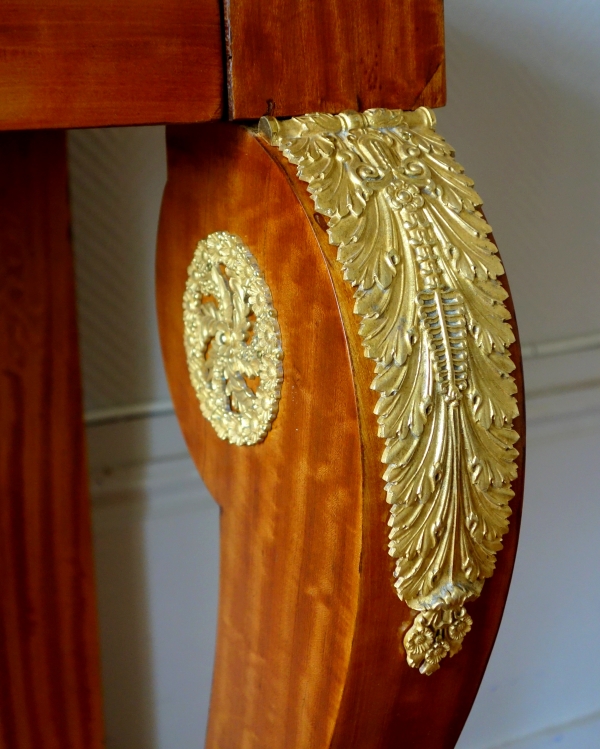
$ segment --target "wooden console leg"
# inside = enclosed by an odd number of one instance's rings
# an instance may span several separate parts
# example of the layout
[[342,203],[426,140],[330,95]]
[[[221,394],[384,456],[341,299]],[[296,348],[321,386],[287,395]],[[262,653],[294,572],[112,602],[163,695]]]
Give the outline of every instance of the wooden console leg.
[[[281,123],[267,119],[257,132],[235,125],[171,127],[168,131],[168,181],[162,207],[157,259],[158,314],[169,385],[188,447],[221,511],[220,611],[207,749],[451,749],[468,717],[500,623],[516,550],[523,475],[522,386],[518,344],[505,321],[510,319],[508,293],[496,279],[504,272],[486,233],[490,230],[474,207],[477,197],[465,178],[455,189],[435,181],[436,169],[448,167],[449,180],[463,180],[432,131],[432,114],[377,111],[331,115]],[[381,391],[391,404],[416,390],[415,404],[383,435]],[[376,364],[387,383],[374,382],[375,343],[380,330],[392,341],[388,358]],[[427,233],[438,212],[449,222],[464,221],[446,246],[441,233]],[[413,458],[386,461],[393,471],[383,480],[382,451],[408,449]],[[478,239],[472,264],[464,263],[461,230]],[[255,341],[276,313],[280,343],[272,324],[262,350]],[[273,395],[281,387],[278,412],[270,425],[260,420],[273,413]],[[479,348],[481,333],[491,319],[493,342]],[[419,582],[409,597],[396,571]],[[292,164],[319,196],[316,207]],[[470,311],[484,308],[488,319],[475,323]],[[401,494],[403,470],[415,471]],[[399,277],[405,286],[385,296]],[[277,380],[281,349],[284,381]],[[388,553],[390,526],[398,517]],[[501,403],[488,420],[486,408]],[[341,221],[347,215],[343,249]]]
[[83,424],[69,212],[65,131],[0,133],[0,748],[5,749],[98,749],[103,746],[98,647],[87,474]]

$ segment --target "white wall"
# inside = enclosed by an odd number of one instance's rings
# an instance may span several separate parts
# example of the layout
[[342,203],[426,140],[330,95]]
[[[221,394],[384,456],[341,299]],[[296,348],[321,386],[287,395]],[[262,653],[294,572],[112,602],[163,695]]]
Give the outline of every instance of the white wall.
[[438,114],[439,128],[451,143],[485,199],[485,208],[504,258],[514,296],[522,339],[527,344],[561,340],[575,349],[568,355],[526,360],[525,367],[529,429],[526,492],[520,548],[503,624],[479,696],[459,744],[460,749],[482,749],[581,719],[583,724],[546,733],[517,746],[589,748],[600,746],[600,656],[594,647],[600,612],[600,491],[598,487],[600,443],[600,355],[595,337],[600,328],[599,186],[600,182],[600,51],[597,40],[600,23],[600,5],[592,0],[447,0],[448,107]]
[[[505,616],[484,682],[459,744],[460,749],[490,749],[494,747],[588,749],[600,747],[600,654],[596,645],[600,606],[600,501],[598,456],[600,452],[600,189],[600,44],[600,5],[593,0],[446,0],[449,107],[438,112],[439,129],[454,147],[482,195],[509,274],[525,349],[529,433],[525,504],[520,548]],[[101,617],[108,749],[198,749],[202,747],[210,683],[218,582],[218,512],[194,471],[172,414],[158,349],[153,306],[153,245],[165,171],[163,133],[160,127],[71,132],[70,143],[73,211]]]

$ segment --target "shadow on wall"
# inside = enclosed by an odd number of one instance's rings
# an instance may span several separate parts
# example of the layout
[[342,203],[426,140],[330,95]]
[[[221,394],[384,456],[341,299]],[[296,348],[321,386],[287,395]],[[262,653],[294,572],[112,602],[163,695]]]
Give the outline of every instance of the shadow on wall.
[[156,749],[155,698],[152,679],[152,665],[144,529],[141,522],[127,522],[107,528],[95,528],[95,551],[102,650],[103,693],[106,728],[106,744],[109,749]]
[[[69,159],[73,239],[75,252],[78,304],[78,316],[86,412],[168,398],[158,349],[154,299],[154,253],[159,208],[166,176],[164,128],[112,128],[69,132]],[[116,749],[154,749],[156,730],[148,583],[148,563],[143,519],[147,512],[147,497],[137,492],[134,520],[129,510],[121,508],[118,491],[99,509],[97,500],[94,515],[103,515],[101,524],[95,523],[95,549],[107,746]],[[143,424],[124,439],[116,439],[108,424],[88,431],[93,496],[105,478],[128,465],[142,464],[151,457],[152,447],[148,431]]]
[[[206,728],[214,655],[218,586],[219,546],[219,510],[203,486],[191,461],[186,455],[163,463],[134,468],[135,481],[125,481],[96,495],[94,519],[103,656],[107,749],[197,749],[202,746]],[[178,428],[173,415],[166,431]]]
[[86,411],[151,401],[170,400],[158,343],[154,293],[154,258],[159,213],[166,176],[166,153],[163,127],[141,127],[137,128],[114,128],[70,131],[68,140],[73,236],[75,251],[79,325]]

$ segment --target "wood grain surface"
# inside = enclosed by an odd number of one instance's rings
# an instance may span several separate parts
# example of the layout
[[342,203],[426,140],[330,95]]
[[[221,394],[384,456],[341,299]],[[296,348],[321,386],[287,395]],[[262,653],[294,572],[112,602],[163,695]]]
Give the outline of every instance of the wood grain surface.
[[[218,749],[449,749],[454,746],[474,700],[499,627],[515,558],[523,483],[523,439],[511,524],[493,578],[487,581],[481,598],[467,607],[475,622],[461,652],[428,677],[409,667],[401,650],[402,637],[415,615],[398,598],[393,587],[393,561],[387,554],[387,512],[381,461],[382,446],[373,410],[377,396],[370,388],[374,366],[362,353],[351,288],[345,281],[305,187],[280,153],[240,126],[221,124],[168,130],[169,174],[159,229],[157,276],[159,318],[164,357],[176,410],[192,455],[221,511],[221,579],[217,650],[207,749]],[[253,251],[270,287],[280,320],[284,353],[284,382],[279,414],[264,444],[238,448],[222,441],[202,417],[188,376],[183,345],[182,300],[187,268],[198,240],[219,229],[238,233]],[[519,378],[519,405],[523,414],[522,382]],[[524,435],[522,416],[515,427]]]
[[64,132],[0,133],[0,393],[0,749],[99,749],[103,744],[100,696],[99,664],[86,463],[82,416],[72,257],[70,248],[65,133]]
[[[207,747],[326,747],[330,741],[346,677],[358,598],[361,500],[360,448],[355,397],[347,347],[333,289],[311,229],[298,202],[291,202],[286,176],[241,127],[223,125],[169,130],[169,178],[164,197],[158,244],[157,285],[161,339],[172,394],[190,451],[212,494],[221,506],[221,577],[218,642]],[[197,241],[220,228],[238,234],[252,250],[271,289],[282,332],[284,380],[279,412],[268,438],[260,445],[239,448],[219,439],[210,424],[202,417],[188,376],[183,345],[182,297],[189,265]],[[268,207],[280,220],[269,222],[258,206]]]
[[337,112],[347,109],[363,110],[373,107],[413,109],[421,105],[439,107],[445,105],[445,74],[443,8],[442,0],[304,0],[277,0],[257,6],[255,0],[225,0],[225,14],[229,115],[230,119],[254,119],[268,113],[280,117],[316,112]]
[[65,128],[171,122],[194,122],[218,119],[223,113],[224,85],[221,24],[218,0],[6,0],[2,4],[0,30],[0,129]]
[[411,109],[423,104],[434,107],[445,104],[445,72],[442,0],[374,0],[367,2],[332,0],[280,0],[259,6],[252,0],[228,0],[224,5],[224,30],[218,0],[8,0],[3,4],[0,28],[0,129],[65,128],[156,123],[205,122],[225,115],[225,65],[230,119],[256,119],[266,113],[288,116],[314,111],[337,112],[346,109],[362,110],[376,106]]

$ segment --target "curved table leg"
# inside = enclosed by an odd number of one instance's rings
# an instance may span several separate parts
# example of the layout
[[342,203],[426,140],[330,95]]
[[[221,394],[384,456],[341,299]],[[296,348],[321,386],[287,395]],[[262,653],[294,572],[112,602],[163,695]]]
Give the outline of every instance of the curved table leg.
[[[402,586],[394,586],[394,569],[404,559],[392,544],[395,561],[388,553],[389,516],[381,459],[384,447],[377,415],[379,395],[373,388],[374,363],[364,355],[353,289],[336,258],[335,231],[327,235],[327,211],[314,205],[289,156],[299,162],[304,140],[294,152],[294,138],[307,133],[295,124],[278,140],[278,125],[271,120],[262,128],[270,144],[255,131],[229,124],[169,128],[168,135],[169,176],[162,207],[157,264],[158,311],[164,357],[176,410],[191,453],[221,511],[221,574],[218,637],[207,747],[273,749],[380,749],[397,746],[442,749],[454,746],[476,695],[500,622],[515,557],[523,482],[523,405],[520,367],[515,370],[518,387],[514,403],[508,364],[500,387],[514,407],[509,420],[488,428],[504,446],[501,458],[519,470],[512,487],[510,527],[504,538],[510,482],[496,476],[482,490],[498,504],[484,519],[463,509],[479,475],[464,446],[446,450],[447,461],[430,476],[434,485],[452,473],[452,464],[468,465],[461,474],[464,490],[451,495],[451,514],[422,536],[425,545],[449,534],[454,538],[446,589],[454,591],[446,603],[440,598],[408,596]],[[188,373],[182,304],[190,264],[198,241],[224,230],[239,238],[251,253],[270,290],[281,333],[283,380],[278,412],[263,442],[239,446],[220,438],[202,413]],[[232,334],[219,326],[227,318],[239,335],[240,352],[251,343],[253,294],[244,296],[227,266],[214,261],[214,278],[231,297],[215,299],[213,291],[196,292],[196,306],[211,342],[194,352],[189,340],[187,356],[196,356],[196,376],[213,378],[209,386],[230,394],[228,419],[244,418],[244,401],[234,394],[246,387],[234,371],[228,384],[218,380],[218,362]],[[465,600],[472,629],[467,635],[442,624],[433,635],[447,657],[427,670],[417,648],[407,647],[407,633],[429,611],[457,617]],[[471,541],[487,547],[487,561],[497,569],[484,584],[460,556],[464,519]],[[459,357],[455,357],[456,390],[445,390],[441,374],[431,386],[433,409],[452,409],[462,396]],[[354,166],[353,180],[387,178],[342,155],[336,163]],[[426,318],[410,333],[412,344],[433,345]],[[429,281],[406,308],[410,311],[438,296]],[[420,494],[411,506],[417,511],[440,503]],[[329,131],[310,158],[332,151]],[[447,283],[439,292],[443,314],[450,315]],[[246,310],[248,326],[235,328],[235,310]],[[515,452],[510,445],[510,421],[520,436]],[[466,426],[453,433],[457,446],[470,433]],[[329,160],[314,169],[319,179],[335,161]],[[520,365],[518,343],[510,344],[511,356]],[[491,282],[497,303],[507,294]],[[358,115],[350,115],[344,127],[355,128]],[[471,321],[467,332],[476,340],[479,332]],[[340,199],[343,208],[352,202],[350,191]],[[468,349],[475,368],[479,353]],[[458,645],[442,645],[457,634]]]

